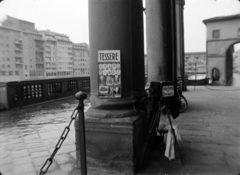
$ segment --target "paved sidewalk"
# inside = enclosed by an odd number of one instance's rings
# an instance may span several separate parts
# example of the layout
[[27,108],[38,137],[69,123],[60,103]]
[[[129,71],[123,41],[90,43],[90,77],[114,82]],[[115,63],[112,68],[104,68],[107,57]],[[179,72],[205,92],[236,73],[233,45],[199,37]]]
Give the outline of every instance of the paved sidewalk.
[[236,175],[240,173],[240,88],[228,87],[214,87],[210,86],[204,87],[197,87],[195,88],[190,86],[187,91],[182,94],[187,98],[189,105],[188,110],[175,120],[175,123],[179,125],[180,132],[183,140],[180,142],[180,146],[183,156],[187,162],[183,167],[179,160],[170,161],[166,158],[160,155],[157,156],[150,164],[149,168],[145,170],[145,174],[176,174],[193,175],[191,174],[208,175]]
[[[188,91],[182,94],[186,97],[189,103],[189,107],[187,111],[180,116],[175,122],[179,124],[182,140],[179,144],[183,155],[186,160],[186,164],[182,166],[178,158],[176,160],[170,161],[163,156],[162,152],[158,151],[153,152],[149,157],[148,164],[139,174],[153,174],[181,174],[188,175],[197,174],[236,175],[240,173],[240,88],[226,87],[197,87],[194,91],[194,87],[188,87]],[[36,175],[45,161],[51,154],[62,132],[69,122],[72,111],[77,106],[77,102],[74,98],[44,104],[7,111],[0,111],[0,172],[4,175]],[[55,157],[47,175],[70,175],[80,174],[80,171],[75,169],[76,156],[75,145],[75,133],[73,123],[68,137],[65,141]],[[103,172],[100,170],[88,170],[90,175],[97,174],[111,174],[111,172]]]

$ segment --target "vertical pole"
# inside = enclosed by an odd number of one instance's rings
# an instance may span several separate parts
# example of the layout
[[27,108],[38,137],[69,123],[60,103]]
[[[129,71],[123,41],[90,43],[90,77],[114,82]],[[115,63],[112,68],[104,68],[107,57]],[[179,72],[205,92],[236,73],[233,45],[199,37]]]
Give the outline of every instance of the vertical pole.
[[184,11],[183,13],[184,9],[185,1],[183,0],[181,0],[180,11],[180,21],[181,33],[180,37],[181,35],[181,66],[182,68],[181,75],[183,78],[182,80],[184,83],[185,79],[185,58],[184,60],[185,56],[184,58],[185,54],[184,41]]
[[197,78],[196,69],[197,65],[196,67],[197,63],[197,60],[195,60],[195,82],[194,89],[195,91],[195,87],[197,83]]
[[172,56],[172,63],[173,69],[172,67],[173,75],[172,79],[175,84],[177,81],[177,54],[176,56],[177,47],[176,30],[176,15],[175,10],[176,12],[175,4],[175,0],[171,0],[170,2],[171,18],[171,40]]
[[79,91],[75,96],[76,99],[80,101],[79,102],[77,109],[78,109],[79,119],[79,136],[80,152],[81,170],[81,174],[83,175],[87,175],[87,171],[86,154],[86,150],[85,133],[85,129],[84,112],[84,105],[83,100],[87,98],[87,95],[83,92]]

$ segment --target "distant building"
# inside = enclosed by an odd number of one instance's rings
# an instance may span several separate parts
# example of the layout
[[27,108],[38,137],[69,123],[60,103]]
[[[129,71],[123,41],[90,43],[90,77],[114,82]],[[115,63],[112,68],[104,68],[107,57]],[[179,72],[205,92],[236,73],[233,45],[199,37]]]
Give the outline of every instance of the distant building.
[[73,73],[74,77],[77,77],[90,76],[90,64],[89,49],[87,44],[85,43],[82,43],[78,44],[73,44]]
[[[90,76],[90,69],[88,45],[85,43],[76,44],[72,43],[67,35],[54,32],[47,30],[39,31],[35,29],[35,24],[30,22],[7,16],[7,19],[2,22],[0,28],[0,81],[15,81],[28,80],[41,79],[58,78],[82,76]],[[79,58],[77,62],[74,62],[74,57],[76,57],[75,50],[76,45],[80,47],[79,54],[78,52]],[[74,70],[78,70],[75,75]]]
[[[27,79],[31,79],[30,74],[35,75],[39,78],[44,78],[43,55],[43,50],[40,51],[38,47],[43,46],[43,40],[41,35],[35,29],[35,24],[27,21],[21,20],[8,16],[6,20],[2,24],[0,27],[0,81],[17,81]],[[41,59],[41,65],[39,65],[40,62],[35,61]],[[38,57],[38,59],[35,58]]]
[[234,49],[234,45],[240,42],[240,14],[228,16],[221,16],[207,19],[202,22],[206,25],[207,29],[206,45],[207,47],[206,55],[207,59],[207,71],[208,77],[212,80],[213,84],[226,85],[231,85],[232,81],[233,69],[233,53],[237,51]]
[[206,74],[206,52],[187,52],[189,53],[185,53],[184,59],[185,67],[185,73],[186,75],[199,74]]
[[67,35],[56,33],[49,30],[45,30],[43,31],[38,31],[42,34],[45,41],[45,77],[48,78],[54,78],[69,77],[73,77],[73,62],[72,47],[72,43]]

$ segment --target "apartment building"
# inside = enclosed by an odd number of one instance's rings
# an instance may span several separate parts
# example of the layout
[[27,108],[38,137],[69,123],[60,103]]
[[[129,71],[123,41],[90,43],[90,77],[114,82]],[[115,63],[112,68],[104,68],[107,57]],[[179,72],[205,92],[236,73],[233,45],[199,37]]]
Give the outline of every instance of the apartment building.
[[82,43],[78,44],[73,44],[73,71],[74,77],[79,77],[90,76],[90,65],[89,52],[88,45],[85,43]]
[[[40,55],[40,52],[37,46],[40,45],[39,42],[42,43],[41,35],[35,30],[35,24],[27,21],[21,20],[8,16],[6,20],[2,24],[0,27],[0,81],[18,81],[26,79],[31,79],[44,78],[43,74],[44,70],[44,66],[39,64],[36,60],[42,60],[44,56],[38,56],[38,59],[36,59],[37,55]],[[34,78],[31,77],[34,75]]]
[[27,32],[29,33],[23,32],[23,44],[24,68],[23,66],[24,74],[24,79],[32,80],[37,79],[44,79],[44,41],[41,35],[37,33],[35,33]]
[[73,77],[73,64],[72,47],[72,43],[67,35],[61,34],[47,30],[43,30],[45,31],[39,31],[43,36],[45,41],[45,78],[56,78]]
[[57,56],[57,61],[58,77],[73,77],[73,62],[72,43],[69,38],[68,36],[60,34],[55,34],[55,36],[57,40],[57,51],[58,58]]
[[[7,19],[2,22],[0,26],[0,81],[19,81],[24,80],[45,79],[84,76],[90,76],[90,64],[89,59],[88,46],[86,43],[76,44],[72,43],[68,36],[64,34],[60,34],[49,30],[45,30],[39,31],[35,29],[35,25],[34,23],[7,16]],[[74,66],[74,56],[76,61]]]

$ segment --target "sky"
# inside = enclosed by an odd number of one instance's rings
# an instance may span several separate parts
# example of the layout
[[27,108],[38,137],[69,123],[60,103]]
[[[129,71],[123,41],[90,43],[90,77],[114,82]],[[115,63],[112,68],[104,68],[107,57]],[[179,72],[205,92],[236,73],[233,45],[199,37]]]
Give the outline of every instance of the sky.
[[[48,29],[55,32],[65,34],[69,36],[71,41],[75,43],[80,43],[84,42],[89,43],[88,22],[88,0],[5,0],[0,3],[0,22],[7,15],[35,23],[36,29],[40,30],[44,30]],[[185,52],[195,52],[206,51],[206,28],[202,21],[206,19],[218,16],[232,15],[233,14],[240,13],[240,2],[237,0],[185,0],[186,2],[184,9],[185,45]]]
[[186,4],[184,8],[184,23],[185,52],[197,52],[206,51],[206,27],[202,21],[206,19],[218,16],[226,16],[235,14],[240,13],[240,2],[237,0],[186,0]]

